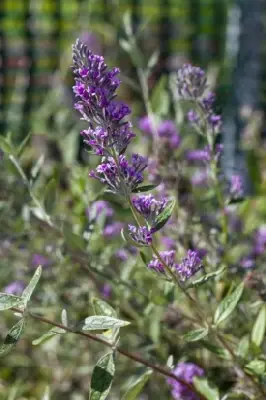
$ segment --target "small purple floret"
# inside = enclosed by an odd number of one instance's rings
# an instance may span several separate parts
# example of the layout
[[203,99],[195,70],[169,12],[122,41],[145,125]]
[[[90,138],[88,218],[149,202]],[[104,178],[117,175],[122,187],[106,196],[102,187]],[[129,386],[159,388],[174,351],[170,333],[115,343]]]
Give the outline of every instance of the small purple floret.
[[[193,384],[193,378],[198,377],[204,376],[204,370],[195,364],[187,362],[180,362],[173,371],[174,374],[189,384]],[[170,378],[166,381],[172,386],[172,392],[171,390],[172,395],[175,400],[199,400],[199,397],[186,386],[182,383],[178,382],[172,378]]]

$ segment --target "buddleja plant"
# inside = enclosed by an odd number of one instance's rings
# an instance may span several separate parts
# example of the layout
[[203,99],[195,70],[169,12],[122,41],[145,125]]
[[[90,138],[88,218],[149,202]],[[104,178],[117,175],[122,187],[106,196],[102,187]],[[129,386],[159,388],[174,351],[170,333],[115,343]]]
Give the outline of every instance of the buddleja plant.
[[[166,366],[158,364],[153,353],[149,360],[120,346],[127,334],[120,336],[120,329],[130,325],[128,321],[119,318],[116,310],[106,302],[98,298],[92,298],[94,314],[75,322],[69,322],[66,310],[62,311],[60,324],[30,310],[30,298],[41,276],[41,266],[37,269],[31,281],[20,295],[0,293],[0,310],[9,309],[22,317],[9,331],[0,353],[5,356],[20,339],[26,319],[35,319],[53,327],[32,344],[37,345],[53,337],[73,334],[97,343],[110,350],[100,358],[93,370],[88,398],[92,400],[105,400],[110,392],[116,367],[120,362],[116,356],[121,355],[148,368],[124,391],[123,400],[136,399],[148,381],[156,373],[164,377],[174,399],[192,400],[245,399],[262,399],[266,398],[265,381],[265,357],[263,350],[266,325],[265,286],[257,277],[235,273],[235,262],[231,247],[240,245],[232,241],[232,225],[230,204],[239,202],[244,195],[240,176],[233,176],[230,182],[223,181],[219,168],[222,146],[216,143],[221,125],[221,117],[214,112],[214,95],[208,91],[206,75],[200,68],[185,65],[177,71],[173,92],[187,109],[186,118],[191,129],[198,133],[204,144],[201,149],[187,149],[174,121],[155,115],[148,104],[147,114],[139,122],[139,129],[143,134],[143,140],[150,140],[153,153],[149,160],[143,155],[129,152],[136,136],[129,118],[131,111],[127,105],[117,100],[117,91],[121,84],[118,68],[108,68],[103,57],[93,54],[79,39],[73,47],[73,60],[75,107],[80,113],[87,126],[81,133],[86,147],[99,163],[89,174],[89,178],[104,186],[104,199],[95,201],[88,209],[89,228],[82,239],[64,224],[58,226],[49,213],[49,201],[55,189],[53,181],[48,186],[48,195],[43,203],[37,198],[27,177],[18,160],[18,153],[10,148],[6,140],[1,141],[1,148],[19,173],[31,196],[31,212],[75,251],[71,254],[74,260],[86,260],[97,248],[93,235],[98,222],[104,236],[108,241],[120,230],[125,244],[115,255],[117,260],[137,259],[136,269],[146,273],[137,275],[136,284],[122,271],[123,263],[119,264],[121,279],[109,274],[91,263],[88,270],[110,279],[114,286],[119,285],[132,292],[132,297],[123,310],[123,299],[121,291],[120,307],[132,320],[140,338],[145,337],[147,320],[151,327],[151,335],[159,350],[155,355],[164,358],[166,345],[170,347]],[[241,339],[235,330],[231,334],[232,316],[237,316],[235,321],[243,326],[245,303],[241,302],[245,286],[255,290],[260,297],[256,320]],[[262,230],[257,230],[255,239],[248,254],[237,253],[238,261],[247,269],[262,256],[266,240]],[[120,207],[128,211],[125,224],[120,221],[107,222],[115,215],[106,199],[116,199]],[[160,337],[156,334],[158,318],[151,314],[158,308],[163,309],[164,319],[158,322],[167,326]],[[230,386],[217,387],[219,382],[226,382],[215,375],[215,369],[227,376],[233,373]],[[207,205],[212,214],[204,217],[198,210]],[[206,191],[206,197],[198,196],[199,186]],[[231,287],[226,282],[226,277],[234,278]],[[95,264],[102,260],[99,249]],[[104,294],[108,298],[110,287],[105,287]],[[151,280],[153,289],[145,290]],[[143,309],[143,319],[138,319]],[[182,180],[188,185],[182,188]],[[88,241],[84,251],[84,239]],[[175,308],[175,301],[181,306]]]

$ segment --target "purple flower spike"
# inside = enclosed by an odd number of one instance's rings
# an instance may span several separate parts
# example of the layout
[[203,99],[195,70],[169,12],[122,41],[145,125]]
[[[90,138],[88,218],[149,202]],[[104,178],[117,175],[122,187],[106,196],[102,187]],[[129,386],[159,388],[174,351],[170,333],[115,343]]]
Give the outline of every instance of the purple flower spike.
[[38,267],[40,265],[44,267],[50,266],[52,264],[52,260],[45,256],[37,253],[34,253],[32,256],[31,263],[32,267]]
[[240,198],[242,197],[244,192],[243,189],[243,181],[240,175],[234,175],[231,177],[230,184],[230,193],[231,197],[236,198]]
[[138,126],[140,130],[141,130],[145,133],[150,136],[152,135],[152,122],[150,118],[151,117],[145,116],[139,119]]
[[108,202],[103,200],[98,200],[100,201],[95,201],[91,206],[86,209],[86,214],[88,218],[88,219],[93,220],[91,219],[96,219],[100,217],[100,215],[104,214],[107,217],[112,217],[114,213],[113,209],[111,207]]
[[265,252],[266,248],[266,225],[262,225],[257,231],[255,237],[254,251],[255,255],[261,255]]
[[187,152],[186,157],[188,161],[196,161],[209,162],[211,158],[210,151],[208,147],[203,148],[205,149],[200,149],[192,150]]
[[132,225],[128,225],[128,231],[129,235],[133,241],[137,244],[141,246],[147,246],[151,245],[152,241],[152,235],[150,231],[147,227],[137,227]]
[[[165,264],[171,269],[175,269],[177,268],[177,264],[175,262],[175,251],[173,250],[169,251],[166,251],[160,252],[160,255]],[[163,264],[155,255],[148,265],[148,268],[150,268],[158,272],[163,273],[167,273]]]
[[207,87],[207,81],[205,73],[202,69],[198,67],[194,67],[190,64],[186,64],[178,70],[177,75],[177,86],[178,92],[181,97],[185,99],[196,100],[202,96]]
[[104,162],[97,167],[95,171],[91,171],[89,175],[94,178],[98,179],[102,183],[107,185],[110,191],[117,193],[124,196],[128,193],[127,191],[131,192],[137,189],[138,185],[142,183],[144,179],[142,174],[143,170],[147,167],[147,159],[137,154],[132,154],[131,165],[127,160],[124,155],[119,157],[119,169],[113,158],[109,157],[106,162]]
[[161,122],[158,128],[158,134],[160,138],[162,138],[166,145],[168,145],[170,148],[175,149],[179,147],[181,139],[176,128],[176,126],[174,122],[170,120],[166,120]]
[[155,199],[153,195],[149,194],[150,195],[143,195],[136,197],[135,196],[132,200],[133,204],[136,209],[144,218],[151,226],[153,226],[157,217],[162,213],[165,208],[167,204],[167,199],[157,200]]
[[113,223],[106,225],[103,231],[103,236],[106,238],[111,238],[117,236],[121,233],[121,229],[123,228],[123,224],[119,222],[113,222]]
[[197,250],[193,251],[194,250],[188,250],[186,257],[182,260],[181,264],[177,265],[177,271],[180,277],[181,281],[185,281],[191,277],[202,268],[202,260],[200,256],[200,254]]
[[[173,371],[175,375],[190,384],[193,384],[194,377],[199,377],[204,376],[204,370],[195,364],[187,362],[180,362]],[[172,392],[171,390],[172,395],[175,400],[199,400],[199,397],[186,386],[172,378],[170,378],[166,381],[172,386]]]

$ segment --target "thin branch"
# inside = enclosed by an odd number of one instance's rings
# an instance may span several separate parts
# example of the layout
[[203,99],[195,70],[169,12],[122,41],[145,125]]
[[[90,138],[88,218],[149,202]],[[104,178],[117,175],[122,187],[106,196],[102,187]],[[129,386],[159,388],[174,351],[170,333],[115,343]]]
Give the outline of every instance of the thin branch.
[[[173,373],[164,367],[159,365],[155,365],[143,358],[135,354],[123,349],[119,347],[114,347],[117,352],[125,357],[143,365],[162,375],[166,377],[171,378],[175,380],[179,383],[185,386],[190,390],[196,394],[200,400],[206,400],[206,398],[199,393],[191,384],[173,374]],[[114,348],[113,344],[110,343],[101,338],[85,332],[77,331],[72,328],[65,326],[61,324],[38,315],[27,310],[27,316],[31,317],[32,319],[40,321],[46,324],[60,328],[70,333],[76,334],[84,337],[87,339],[92,340],[110,348]],[[23,314],[25,312],[17,307],[13,307],[10,309],[17,313]]]

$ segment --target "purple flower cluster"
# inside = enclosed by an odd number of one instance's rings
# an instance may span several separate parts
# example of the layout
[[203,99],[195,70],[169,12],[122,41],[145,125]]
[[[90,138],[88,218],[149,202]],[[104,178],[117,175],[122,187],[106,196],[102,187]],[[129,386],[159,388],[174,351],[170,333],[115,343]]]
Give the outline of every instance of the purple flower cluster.
[[97,200],[99,201],[95,201],[91,206],[86,209],[86,214],[89,220],[92,220],[97,219],[102,215],[104,215],[106,217],[112,217],[114,213],[113,209],[111,207],[107,201],[101,200]]
[[243,181],[240,175],[232,175],[231,179],[230,180],[230,196],[235,199],[240,198],[242,197],[244,192],[243,187]]
[[[174,122],[170,120],[163,120],[156,126],[156,130],[161,141],[165,146],[170,148],[173,149],[177,149],[180,145],[181,139],[176,128],[176,126]],[[147,135],[152,136],[153,133],[152,128],[152,123],[151,119],[147,116],[143,116],[139,121],[139,129],[146,133]]]
[[137,227],[133,225],[128,225],[128,231],[129,235],[131,238],[137,245],[142,246],[150,246],[152,242],[152,234],[150,230],[145,226],[141,227]]
[[205,124],[207,124],[207,129],[215,133],[219,132],[221,125],[221,117],[213,112],[213,107],[215,99],[215,95],[211,92],[205,94],[207,87],[207,80],[205,72],[200,67],[194,67],[189,64],[186,64],[178,70],[177,77],[177,86],[178,92],[181,98],[197,102],[199,110],[190,110],[187,115],[188,121],[193,125],[202,131],[202,128],[206,127]]
[[7,286],[5,287],[4,292],[10,294],[17,295],[21,295],[25,287],[25,283],[24,282],[20,280],[15,280],[17,281],[14,281]]
[[[200,377],[204,376],[204,370],[195,364],[187,362],[180,362],[172,372],[179,378],[190,384],[193,384],[193,379],[196,377]],[[199,398],[195,393],[191,391],[188,387],[172,378],[170,378],[166,381],[172,386],[171,394],[175,400],[198,400]]]
[[[173,250],[168,251],[160,252],[160,256],[164,263],[172,270],[176,270],[178,265],[175,262],[175,251]],[[153,258],[148,265],[148,268],[155,270],[156,272],[165,273],[165,268],[161,260],[160,261],[157,257],[153,257]]]
[[198,162],[209,163],[214,156],[214,160],[218,160],[223,150],[223,145],[219,144],[215,146],[215,151],[212,153],[210,146],[207,146],[203,149],[197,149],[188,151],[186,155],[187,160],[193,162]]
[[95,170],[90,172],[90,176],[97,179],[104,184],[106,184],[111,192],[121,194],[126,196],[128,190],[132,192],[137,189],[138,185],[143,182],[144,178],[142,173],[147,166],[147,159],[137,154],[133,154],[130,164],[124,155],[119,156],[118,163],[111,157],[107,158],[105,162],[101,163]]
[[181,281],[185,281],[190,278],[200,270],[202,266],[202,258],[203,256],[199,250],[188,250],[186,257],[182,260],[180,264],[175,262],[175,256],[176,252],[173,250],[169,250],[171,251],[166,251],[160,252],[160,260],[155,255],[148,265],[148,267],[158,272],[162,273],[162,272],[166,274],[164,263],[174,272],[177,273]]
[[136,197],[135,196],[132,200],[133,204],[139,214],[141,214],[148,223],[151,228],[152,232],[156,221],[156,219],[164,210],[168,202],[164,197],[162,200],[156,200],[154,196],[150,194],[151,195],[143,195]]
[[266,248],[266,225],[262,225],[257,231],[255,235],[254,252],[257,256],[261,255],[265,252]]
[[187,254],[183,259],[181,263],[177,267],[177,271],[180,277],[181,281],[184,281],[188,279],[198,272],[202,267],[202,258],[200,252],[196,250],[188,250]]

